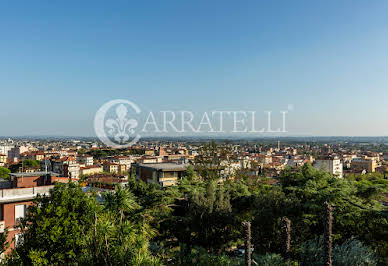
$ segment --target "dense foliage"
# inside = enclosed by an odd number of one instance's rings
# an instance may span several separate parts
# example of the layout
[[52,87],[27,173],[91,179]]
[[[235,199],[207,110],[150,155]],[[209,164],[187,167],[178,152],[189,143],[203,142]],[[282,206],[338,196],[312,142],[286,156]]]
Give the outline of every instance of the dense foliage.
[[[388,230],[387,209],[382,203],[382,194],[388,191],[388,181],[380,177],[357,180],[344,180],[315,169],[308,164],[298,169],[285,169],[276,181],[242,174],[236,179],[216,182],[213,171],[208,172],[206,180],[199,177],[193,167],[188,168],[186,175],[177,185],[166,189],[129,178],[127,188],[117,187],[115,191],[101,194],[85,193],[75,184],[57,184],[49,196],[39,196],[29,209],[26,219],[22,221],[21,227],[26,229],[23,241],[8,260],[9,264],[37,264],[150,265],[164,264],[181,265],[242,265],[243,257],[234,251],[244,243],[241,221],[252,221],[253,259],[260,265],[284,265],[288,263],[280,256],[282,250],[281,231],[281,219],[285,216],[291,220],[291,262],[306,265],[321,258],[322,246],[318,239],[323,233],[324,203],[329,201],[333,208],[333,238],[334,242],[333,261],[336,265],[349,265],[353,264],[374,265],[386,261],[388,254]],[[204,163],[202,170],[206,171]]]
[[8,168],[2,167],[0,167],[0,178],[4,179],[8,179],[9,177],[9,173],[11,172]]
[[24,169],[25,168],[39,168],[40,166],[40,162],[38,160],[28,159],[24,159],[22,163]]
[[20,225],[23,230],[28,226],[28,230],[24,231],[23,240],[13,252],[7,263],[14,265],[30,264],[39,265],[83,265],[87,264],[96,265],[124,265],[158,264],[158,260],[151,255],[149,249],[149,240],[153,235],[153,231],[141,218],[142,214],[137,212],[140,207],[135,201],[134,197],[130,191],[119,188],[113,193],[103,194],[103,204],[99,204],[97,195],[89,195],[83,192],[80,186],[69,184],[57,184],[49,196],[38,196],[36,203],[29,207],[27,215]]
[[[343,243],[334,246],[333,251],[333,266],[350,265],[348,266],[357,265],[361,265],[370,266],[377,265],[377,261],[375,253],[368,247],[361,242],[355,239],[349,239]],[[323,237],[317,237],[316,239],[310,240],[302,244],[300,248],[300,254],[299,261],[301,265],[324,265]]]

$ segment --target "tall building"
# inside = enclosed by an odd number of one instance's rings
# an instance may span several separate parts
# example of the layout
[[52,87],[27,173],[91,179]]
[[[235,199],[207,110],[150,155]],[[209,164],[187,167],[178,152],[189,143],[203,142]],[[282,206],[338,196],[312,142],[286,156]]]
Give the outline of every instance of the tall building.
[[327,172],[338,177],[343,177],[343,165],[340,159],[336,157],[322,157],[318,159],[317,159],[314,164],[314,168],[326,171]]
[[11,160],[16,159],[20,159],[20,155],[23,153],[28,151],[28,148],[24,146],[17,146],[15,147],[14,147],[8,151],[8,158],[13,159]]

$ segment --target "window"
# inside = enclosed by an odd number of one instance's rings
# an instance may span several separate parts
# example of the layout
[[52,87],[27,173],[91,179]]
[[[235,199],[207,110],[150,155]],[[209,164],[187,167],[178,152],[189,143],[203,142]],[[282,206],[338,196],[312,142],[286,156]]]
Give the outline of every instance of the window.
[[23,205],[15,205],[15,221],[17,222],[21,218],[25,218],[26,210],[26,204],[21,204]]

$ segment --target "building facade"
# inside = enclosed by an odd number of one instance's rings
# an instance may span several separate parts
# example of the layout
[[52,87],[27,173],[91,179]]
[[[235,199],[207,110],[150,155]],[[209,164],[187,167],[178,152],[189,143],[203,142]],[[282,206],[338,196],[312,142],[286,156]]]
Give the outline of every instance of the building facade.
[[188,166],[187,164],[163,163],[158,163],[154,164],[138,164],[136,167],[136,175],[137,179],[149,183],[159,184],[163,187],[171,186],[172,185],[176,185],[177,183],[182,177]]
[[343,165],[340,159],[336,158],[326,158],[324,159],[317,159],[314,164],[314,167],[317,169],[323,170],[330,173],[331,174],[342,178],[343,176]]
[[371,173],[375,172],[377,165],[376,161],[373,159],[370,160],[361,158],[356,158],[352,160],[351,165],[351,170],[355,172],[361,172],[365,171],[369,173]]

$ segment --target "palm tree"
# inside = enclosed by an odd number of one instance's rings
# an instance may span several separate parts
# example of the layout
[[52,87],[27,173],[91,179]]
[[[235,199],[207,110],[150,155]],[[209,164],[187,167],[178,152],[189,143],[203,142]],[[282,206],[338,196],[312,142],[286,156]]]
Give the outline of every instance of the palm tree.
[[245,265],[250,266],[251,266],[251,223],[246,221],[245,220],[242,224],[245,230]]
[[135,197],[129,190],[124,188],[120,186],[116,186],[114,192],[110,192],[106,193],[103,195],[104,203],[106,209],[112,211],[113,213],[117,213],[120,214],[120,225],[125,216],[125,212],[130,212],[140,208],[140,207],[136,201]]
[[331,266],[332,264],[332,208],[328,202],[325,202],[325,208],[326,208],[324,228],[324,240],[325,260],[325,264],[323,265]]
[[290,249],[291,239],[291,222],[287,217],[283,217],[282,220],[282,229],[283,247],[283,255],[284,259],[288,262],[289,260]]

